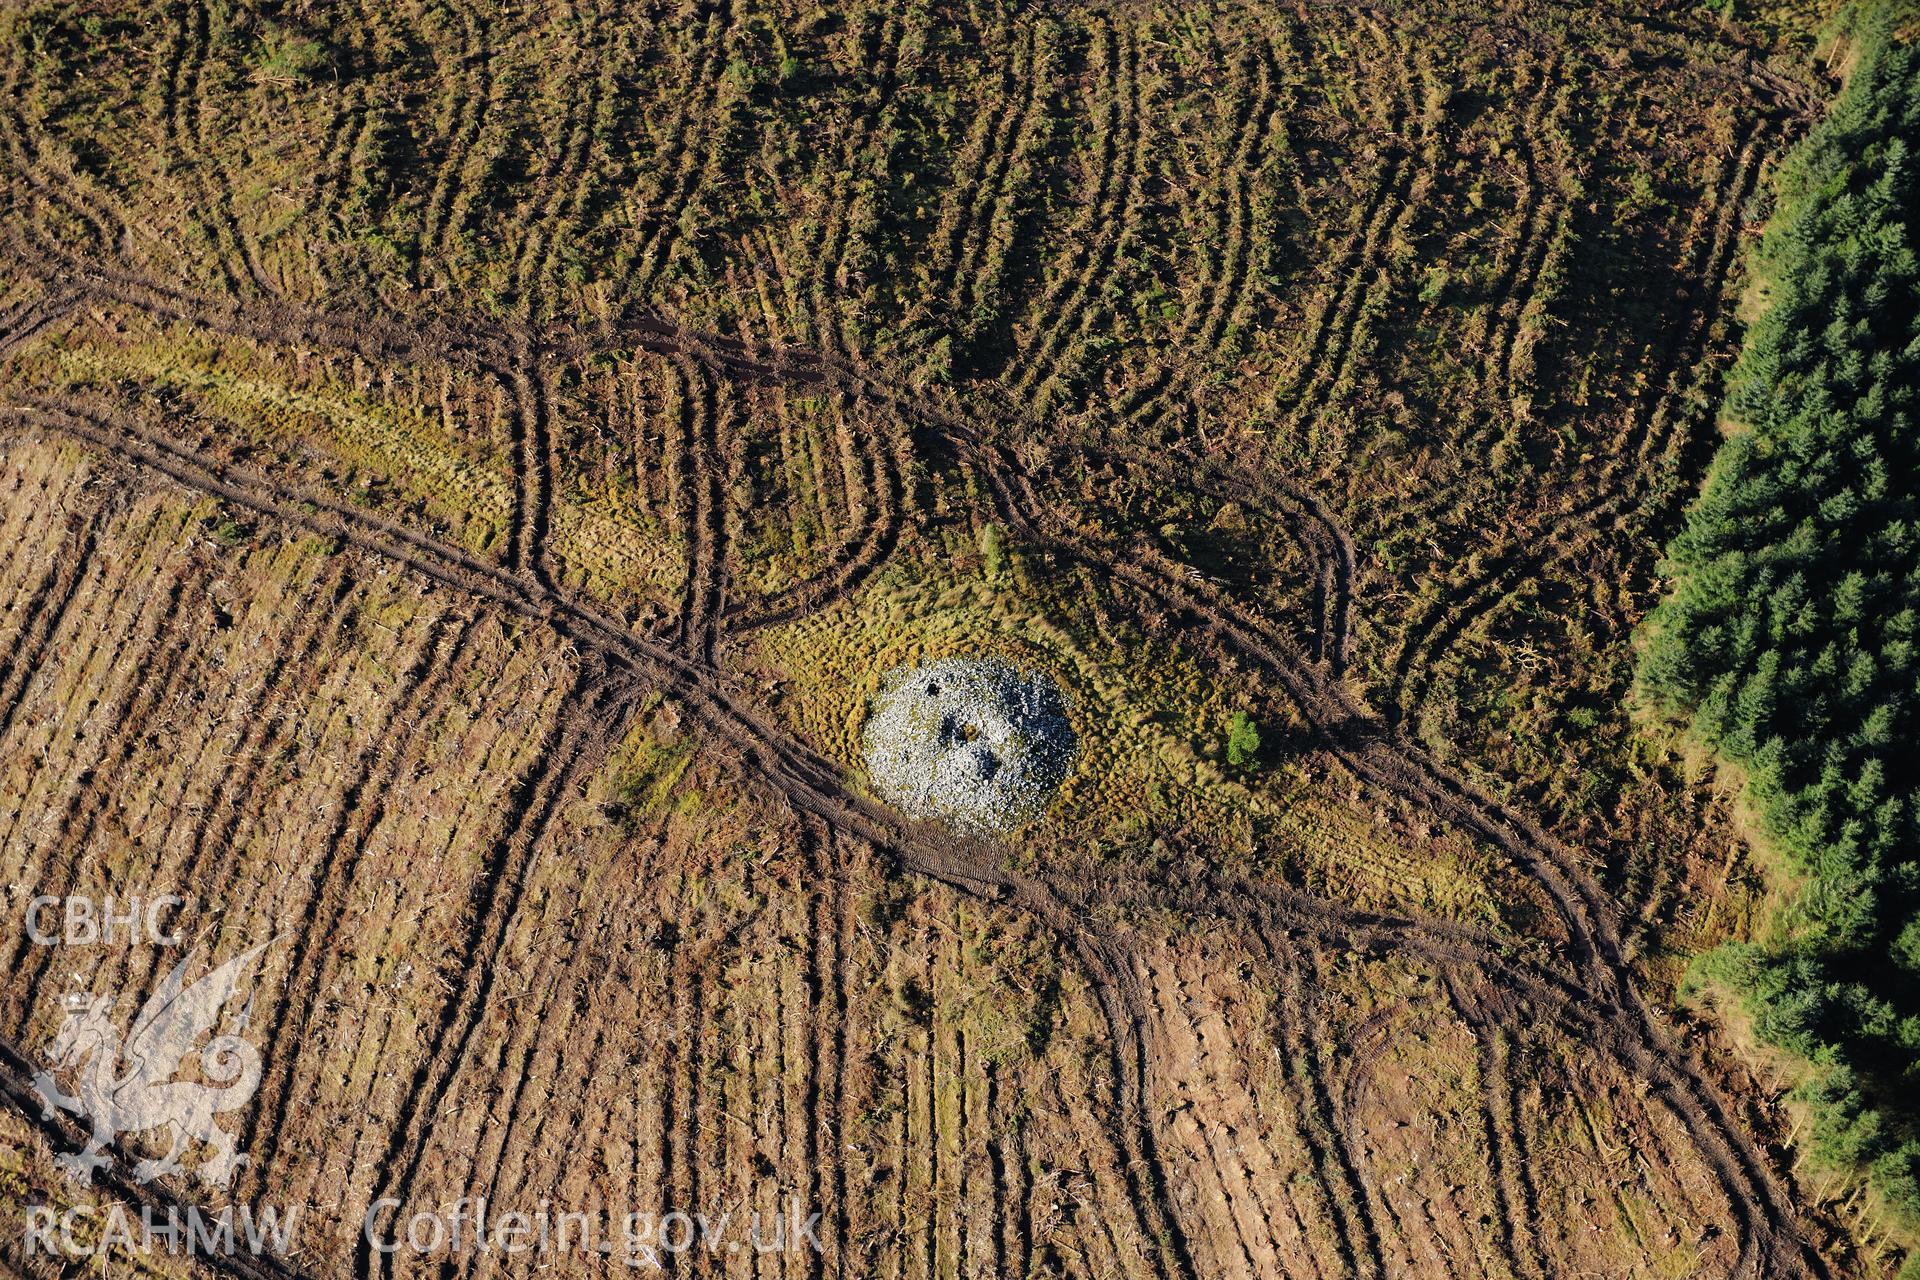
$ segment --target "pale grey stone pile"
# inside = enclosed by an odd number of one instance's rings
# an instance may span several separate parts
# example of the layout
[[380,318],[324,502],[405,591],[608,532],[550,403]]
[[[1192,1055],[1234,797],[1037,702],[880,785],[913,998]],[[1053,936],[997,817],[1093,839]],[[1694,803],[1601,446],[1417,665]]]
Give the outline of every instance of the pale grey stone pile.
[[1078,745],[1062,693],[1046,675],[1021,672],[996,659],[951,658],[894,670],[876,696],[864,733],[865,758],[875,792],[906,813],[980,831],[1006,831],[1040,813],[1068,774]]

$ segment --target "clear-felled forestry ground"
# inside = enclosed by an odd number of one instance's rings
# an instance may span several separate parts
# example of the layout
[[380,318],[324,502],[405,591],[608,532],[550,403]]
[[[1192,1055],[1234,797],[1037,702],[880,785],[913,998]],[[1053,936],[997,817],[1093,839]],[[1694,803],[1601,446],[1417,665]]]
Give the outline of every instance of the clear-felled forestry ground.
[[[0,883],[7,893],[0,1064],[15,1102],[75,991],[118,993],[123,1026],[180,954],[146,945],[37,947],[19,926],[34,895],[175,892],[203,963],[269,940],[248,1025],[264,1075],[232,1126],[251,1158],[230,1198],[302,1207],[298,1276],[416,1274],[362,1237],[370,1204],[407,1215],[469,1198],[598,1214],[818,1211],[820,1246],[674,1253],[673,1272],[734,1278],[1872,1276],[1890,1259],[1846,1189],[1797,1166],[1781,1079],[1673,993],[1688,956],[1749,929],[1767,899],[1728,798],[1629,712],[1633,631],[1663,590],[1656,567],[1711,454],[1747,245],[1768,213],[1769,173],[1833,91],[1798,45],[1691,10],[1572,6],[862,4],[29,2],[0,16]],[[1000,840],[902,821],[867,789],[859,749],[868,699],[899,665],[964,654],[1046,672],[1071,698],[1080,755],[1049,812]],[[29,1206],[160,1194],[122,1183],[78,1191],[51,1164],[81,1136],[22,1105],[0,1111],[8,1268],[52,1277],[17,1229]],[[456,1275],[522,1275],[526,1260],[468,1250],[434,1257]],[[228,1265],[115,1254],[114,1263],[174,1275]],[[559,1274],[599,1274],[617,1261],[558,1255]]]

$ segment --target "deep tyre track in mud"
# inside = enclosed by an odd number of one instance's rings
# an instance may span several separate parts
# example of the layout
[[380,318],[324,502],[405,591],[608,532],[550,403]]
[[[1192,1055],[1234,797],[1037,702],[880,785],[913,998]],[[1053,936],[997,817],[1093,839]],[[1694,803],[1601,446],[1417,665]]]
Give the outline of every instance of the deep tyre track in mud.
[[[1,357],[84,300],[271,344],[307,346],[389,360],[430,357],[485,373],[510,389],[515,513],[504,563],[194,449],[115,409],[80,397],[19,396],[2,411],[14,421],[67,436],[192,489],[404,566],[431,582],[551,626],[587,655],[585,675],[544,772],[522,781],[514,821],[488,865],[486,902],[461,955],[483,969],[511,914],[531,849],[561,790],[601,755],[621,718],[646,690],[677,700],[708,744],[734,756],[821,834],[810,844],[828,862],[842,833],[889,852],[903,869],[1032,913],[1072,954],[1097,998],[1108,1032],[1127,1197],[1164,1280],[1199,1278],[1158,1149],[1150,1005],[1125,929],[1095,922],[1088,899],[1153,901],[1154,888],[1120,883],[1095,894],[1074,880],[1009,872],[1004,848],[911,825],[849,788],[835,763],[778,729],[719,664],[728,632],[778,621],[848,594],[889,557],[910,509],[901,481],[910,456],[890,441],[860,455],[873,503],[856,535],[819,576],[765,602],[730,601],[721,386],[738,379],[827,388],[875,401],[985,477],[998,515],[1026,547],[1063,557],[1186,623],[1275,682],[1331,756],[1361,782],[1475,835],[1525,873],[1551,899],[1572,959],[1565,971],[1512,960],[1487,938],[1432,921],[1362,917],[1337,905],[1246,885],[1205,888],[1198,904],[1256,927],[1276,966],[1300,962],[1281,927],[1332,945],[1402,949],[1497,975],[1584,1033],[1596,1050],[1657,1083],[1661,1102],[1689,1127],[1740,1225],[1742,1274],[1825,1273],[1761,1156],[1635,990],[1611,903],[1574,850],[1446,768],[1345,690],[1355,569],[1352,538],[1310,490],[1274,485],[1234,495],[1265,504],[1309,553],[1321,598],[1313,654],[1143,538],[1125,542],[1080,525],[1050,495],[1045,465],[1024,464],[998,440],[1047,436],[1017,413],[928,394],[847,354],[840,327],[815,317],[824,351],[760,350],[640,315],[615,325],[532,335],[522,326],[447,320],[416,327],[266,296],[220,302],[101,263],[63,261],[31,245],[18,255],[44,269],[47,299],[11,312],[0,332]],[[692,554],[672,643],[640,634],[557,585],[548,557],[555,478],[547,359],[638,348],[674,358],[686,389],[676,503]],[[1062,346],[1087,320],[1098,278],[1114,259],[1136,196],[1142,143],[1139,45],[1128,31],[1109,29],[1101,45],[1104,166],[1086,210],[1087,241],[1053,291],[1059,313],[1008,373],[1026,391],[1044,386]],[[1351,358],[1364,293],[1385,276],[1385,247],[1410,215],[1413,155],[1427,135],[1394,144],[1363,206],[1340,280],[1309,343],[1317,370],[1299,390],[1294,412],[1304,418],[1332,398]],[[1451,1000],[1480,1037],[1509,1260],[1535,1274],[1540,1250],[1526,1221],[1536,1195],[1516,1159],[1504,1050],[1489,1039],[1508,1012],[1460,984]],[[487,1001],[484,991],[450,1001],[381,1167],[381,1187],[404,1198],[419,1170],[434,1116]],[[1308,1067],[1298,1083],[1331,1110],[1313,1136],[1316,1163],[1337,1202],[1343,1253],[1355,1272],[1384,1274],[1380,1225],[1350,1157],[1327,1080]],[[578,175],[591,103],[567,123],[563,177],[517,274],[523,295],[537,294]],[[1206,286],[1190,330],[1213,335],[1236,313],[1248,270],[1244,252]],[[1263,89],[1238,125],[1237,171],[1251,165],[1270,127],[1272,55],[1255,66]],[[714,80],[728,14],[708,14],[695,60],[700,84]],[[851,235],[844,210],[830,227],[811,293],[821,298]],[[991,194],[956,227],[955,252],[963,262],[1000,196]],[[1388,126],[1397,133],[1413,113],[1417,74],[1407,62]],[[459,199],[440,176],[428,219],[443,239]],[[680,120],[672,190],[689,188],[699,171]],[[1527,245],[1512,269],[1536,273],[1546,218],[1529,215]],[[666,223],[651,231],[641,269],[654,268],[673,237]],[[1723,262],[1730,235],[1724,211],[1706,267]],[[1231,220],[1245,218],[1245,174],[1236,172]],[[11,1047],[0,1057],[10,1098],[20,1086]],[[1393,33],[1369,22],[1368,32],[1404,59]],[[1011,141],[986,163],[1003,175]],[[889,61],[879,114],[892,94]],[[343,107],[342,135],[358,126]]]

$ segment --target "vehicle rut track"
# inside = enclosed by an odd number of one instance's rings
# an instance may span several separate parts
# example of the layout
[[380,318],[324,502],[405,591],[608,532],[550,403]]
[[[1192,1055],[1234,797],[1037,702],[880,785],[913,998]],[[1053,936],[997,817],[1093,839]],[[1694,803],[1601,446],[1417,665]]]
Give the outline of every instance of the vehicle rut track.
[[[906,867],[991,898],[1010,897],[1034,912],[1068,944],[1092,976],[1115,1041],[1112,1050],[1122,1111],[1136,1119],[1124,1129],[1125,1180],[1149,1238],[1162,1242],[1158,1274],[1177,1280],[1194,1275],[1160,1177],[1144,1100],[1145,1048],[1139,1037],[1141,994],[1105,942],[1088,934],[1047,890],[1016,882],[995,864],[897,837],[891,816],[870,802],[842,794],[833,768],[731,704],[724,694],[708,693],[680,660],[658,652],[659,669],[647,672],[642,665],[654,647],[632,637],[615,646],[603,624],[579,615],[571,625],[580,644],[624,658],[684,702],[696,720],[757,764],[774,788],[837,828],[859,831],[874,843],[901,851]],[[122,435],[96,418],[42,408],[29,419],[68,432],[194,486],[292,523],[339,535],[370,551],[408,563],[431,579],[492,598],[529,615],[560,619],[566,611],[559,603],[497,569],[469,562],[416,534],[402,540],[374,516],[318,511],[312,514],[209,472],[203,464],[134,430]],[[476,1000],[454,1002],[468,1012],[458,1018],[451,1007],[439,1035],[442,1047],[422,1069],[383,1165],[382,1193],[401,1195],[418,1171],[430,1126],[418,1119],[427,1100],[444,1094],[477,1017]],[[536,814],[550,814],[556,785],[541,787]],[[526,852],[523,848],[511,877],[516,887],[524,881]],[[490,898],[498,896],[497,879],[489,874]],[[363,1247],[358,1265],[364,1275],[369,1250]],[[553,753],[569,755],[575,769],[584,752]],[[503,840],[528,847],[532,838]],[[629,676],[614,676],[606,689]],[[490,924],[494,936],[505,923]]]
[[0,362],[4,360],[51,325],[64,319],[74,310],[77,300],[70,294],[57,293],[11,308],[4,317],[0,317]]
[[[1325,664],[1332,678],[1342,677],[1351,660],[1351,622],[1357,555],[1350,535],[1340,521],[1311,490],[1269,469],[1250,479],[1241,471],[1222,468],[1178,472],[1182,484],[1222,501],[1230,501],[1266,519],[1265,523],[1296,543],[1312,562],[1316,588],[1314,661]],[[1176,473],[1169,467],[1156,467],[1153,474],[1170,481]]]
[[1002,516],[1033,546],[1090,564],[1214,634],[1227,648],[1273,676],[1332,754],[1363,782],[1407,799],[1481,838],[1499,850],[1547,892],[1567,930],[1579,978],[1620,1008],[1623,1049],[1660,1066],[1679,1096],[1675,1104],[1689,1113],[1704,1152],[1739,1207],[1744,1236],[1740,1273],[1751,1274],[1762,1258],[1784,1242],[1800,1269],[1824,1276],[1824,1264],[1806,1241],[1791,1233],[1792,1212],[1752,1142],[1731,1125],[1710,1087],[1670,1042],[1633,989],[1624,955],[1598,887],[1572,857],[1540,829],[1439,766],[1405,735],[1368,725],[1372,718],[1341,689],[1316,680],[1305,663],[1288,655],[1288,642],[1164,565],[1157,551],[1140,543],[1122,550],[1089,545],[1055,527],[1050,514],[1033,505],[1027,485],[1010,458],[990,454],[987,471]]
[[[1619,1050],[1643,1062],[1649,1074],[1672,1082],[1673,1106],[1695,1122],[1742,1221],[1744,1267],[1782,1251],[1790,1261],[1819,1275],[1825,1268],[1800,1239],[1781,1239],[1790,1220],[1749,1142],[1733,1128],[1691,1065],[1682,1062],[1620,979],[1624,971],[1616,944],[1591,921],[1593,899],[1577,887],[1585,872],[1564,873],[1572,861],[1536,831],[1424,760],[1419,750],[1377,728],[1355,733],[1369,718],[1340,694],[1325,689],[1289,651],[1291,647],[1148,555],[1136,562],[1082,533],[1058,531],[1040,508],[1028,478],[962,424],[935,422],[965,451],[982,458],[999,506],[1025,539],[1083,561],[1153,599],[1172,603],[1281,682],[1339,758],[1361,778],[1392,793],[1410,796],[1504,849],[1548,889],[1572,935],[1578,970],[1600,995],[1622,991],[1621,1012],[1607,1023],[1619,1036]],[[901,837],[890,816],[857,798],[843,798],[834,768],[773,732],[713,682],[712,673],[658,650],[587,609],[384,521],[317,501],[311,514],[242,481],[236,468],[217,469],[173,447],[98,419],[56,414],[63,406],[43,404],[25,416],[140,462],[180,481],[298,525],[342,534],[362,548],[407,562],[431,578],[493,600],[522,615],[546,618],[566,635],[615,656],[684,699],[697,722],[721,741],[740,743],[741,754],[800,809],[900,853],[903,866],[993,898],[1014,897],[1011,878],[999,867]],[[790,353],[753,361],[725,354],[724,345],[649,329],[657,340],[706,354],[734,374],[849,380],[842,367]],[[1139,1113],[1141,1051],[1116,1033],[1115,1055],[1134,1064],[1123,1076],[1140,1165],[1150,1165],[1151,1126]],[[1110,989],[1109,1024],[1128,1022],[1124,983]],[[342,326],[355,342],[366,341],[358,327]],[[1159,1203],[1164,1191],[1142,1197],[1147,1204]]]
[[860,527],[836,547],[823,570],[768,596],[730,601],[724,613],[725,630],[735,635],[790,622],[850,597],[874,572],[888,562],[904,528],[908,504],[903,479],[911,465],[910,448],[887,421],[870,432],[855,426],[843,432],[853,445],[853,453],[867,497]]
[[[1337,1080],[1330,1077],[1330,1090],[1333,1099],[1334,1121],[1350,1149],[1371,1156],[1361,1131],[1360,1099],[1373,1085],[1377,1057],[1390,1033],[1417,1018],[1409,1017],[1406,1005],[1391,1005],[1376,1012],[1347,1032],[1343,1049],[1349,1068]],[[1365,1179],[1378,1211],[1392,1237],[1409,1258],[1414,1254],[1405,1217],[1397,1210],[1387,1189]],[[1366,1158],[1360,1167],[1370,1170],[1372,1160]],[[1428,1231],[1434,1228],[1429,1215]]]
[[1490,1015],[1478,996],[1450,975],[1443,980],[1451,1007],[1473,1032],[1479,1083],[1479,1105],[1498,1212],[1501,1250],[1516,1270],[1530,1280],[1543,1280],[1546,1274],[1533,1224],[1539,1221],[1538,1193],[1531,1174],[1530,1157],[1516,1121],[1517,1108],[1510,1069],[1511,1043],[1503,1038],[1500,1021]]
[[[78,1149],[86,1142],[87,1128],[60,1112],[50,1118],[43,1116],[41,1102],[31,1083],[38,1070],[34,1058],[9,1037],[0,1036],[0,1098],[53,1149]],[[117,1202],[157,1209],[154,1220],[188,1222],[191,1211],[208,1207],[179,1193],[165,1178],[137,1184],[128,1171],[111,1162],[94,1175]],[[307,1280],[305,1272],[272,1254],[235,1250],[228,1253],[214,1252],[206,1259],[214,1269],[240,1280]]]
[[523,347],[506,368],[488,370],[509,389],[511,440],[514,455],[515,511],[506,559],[513,571],[528,575],[542,590],[553,591],[554,584],[548,559],[555,468],[546,381],[543,371],[531,367],[532,362]]

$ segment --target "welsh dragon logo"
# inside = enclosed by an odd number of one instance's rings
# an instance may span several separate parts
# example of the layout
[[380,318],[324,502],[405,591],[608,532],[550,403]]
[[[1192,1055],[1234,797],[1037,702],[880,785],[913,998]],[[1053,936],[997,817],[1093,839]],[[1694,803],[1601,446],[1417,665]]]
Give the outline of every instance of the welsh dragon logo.
[[[138,1161],[131,1173],[139,1184],[180,1170],[182,1156],[195,1140],[214,1149],[194,1173],[209,1188],[226,1188],[247,1159],[215,1117],[244,1106],[257,1090],[262,1075],[259,1050],[234,1034],[217,1034],[197,1050],[204,1082],[172,1079],[203,1037],[213,1032],[221,1014],[270,942],[238,955],[189,986],[184,981],[191,954],[175,966],[141,1009],[123,1042],[112,1016],[113,997],[70,998],[66,1016],[47,1048],[53,1070],[38,1072],[32,1083],[48,1119],[62,1108],[90,1122],[91,1137],[81,1151],[56,1157],[58,1166],[81,1185],[90,1185],[94,1171],[111,1163],[105,1149],[120,1135],[167,1129],[171,1142],[163,1157]],[[70,1073],[76,1083],[73,1096],[61,1091],[54,1073]],[[238,1027],[245,1029],[244,1009]]]

